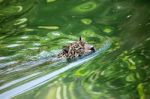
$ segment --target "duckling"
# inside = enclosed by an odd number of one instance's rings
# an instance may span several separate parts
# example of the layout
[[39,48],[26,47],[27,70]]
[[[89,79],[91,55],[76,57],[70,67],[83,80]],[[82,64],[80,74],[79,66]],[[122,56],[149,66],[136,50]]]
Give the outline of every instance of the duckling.
[[63,59],[64,58],[69,59],[73,59],[82,57],[90,54],[95,52],[96,51],[94,46],[87,43],[87,42],[82,39],[82,37],[80,37],[79,40],[74,42],[63,48],[63,50],[58,54],[58,58],[62,58]]

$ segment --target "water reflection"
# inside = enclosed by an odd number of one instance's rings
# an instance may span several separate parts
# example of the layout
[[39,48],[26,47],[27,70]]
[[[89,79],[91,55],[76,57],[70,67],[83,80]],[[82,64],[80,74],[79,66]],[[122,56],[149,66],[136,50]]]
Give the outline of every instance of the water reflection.
[[[30,78],[39,74],[40,73],[37,73],[30,75],[16,80],[10,82],[5,84],[6,85],[1,86],[0,89],[1,90],[11,86],[22,81]],[[3,96],[3,98],[4,98],[4,97]]]
[[[8,96],[18,95],[14,98],[42,99],[46,98],[47,99],[51,98],[56,99],[100,99],[98,98],[107,99],[111,98],[114,99],[150,99],[150,87],[149,83],[150,79],[149,64],[150,54],[149,50],[150,36],[149,32],[150,26],[150,20],[149,1],[145,0],[128,0],[124,1],[120,0],[81,0],[77,1],[71,0],[67,1],[61,0],[28,0],[24,1],[12,0],[8,2],[8,0],[0,0],[0,85],[2,89],[0,91],[2,98],[7,97],[4,93],[11,92]],[[99,49],[107,38],[111,38],[111,42],[112,44],[109,50],[102,54],[97,56],[92,60],[87,59],[78,61],[76,64],[70,65],[64,62],[51,62],[53,55],[58,53],[62,46],[77,40],[80,35],[87,41],[98,49]],[[80,64],[80,66],[70,70],[69,69]],[[17,95],[21,92],[24,94]],[[26,86],[26,90],[22,88]],[[56,79],[50,79],[54,77]],[[36,84],[39,87],[35,87]],[[9,87],[2,87],[7,86]]]
[[[108,49],[110,47],[111,43],[110,41],[106,41],[102,47],[102,49],[101,47],[98,51],[93,54],[86,57],[76,62],[71,63],[64,67],[60,69],[46,75],[39,78],[26,83],[22,85],[10,90],[5,92],[0,95],[0,98],[8,99],[17,95],[25,92],[37,87],[42,85],[50,81],[51,80],[52,80],[57,76],[62,73],[72,68],[82,64],[92,59],[101,53],[102,53]],[[26,79],[28,78],[23,78]],[[4,85],[7,86],[9,85]]]

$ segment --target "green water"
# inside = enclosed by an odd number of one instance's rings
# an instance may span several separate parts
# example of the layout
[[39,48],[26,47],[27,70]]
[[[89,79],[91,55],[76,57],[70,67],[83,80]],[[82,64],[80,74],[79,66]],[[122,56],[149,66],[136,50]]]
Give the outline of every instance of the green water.
[[[3,93],[9,93],[11,89],[22,88],[17,90],[17,94],[12,94],[11,98],[16,99],[150,99],[150,45],[150,2],[147,0],[0,0],[0,95],[1,99],[7,99],[8,96]],[[100,54],[99,54],[94,58],[79,64],[80,61],[73,63],[58,61],[57,62],[51,61],[54,55],[58,53],[62,48],[62,46],[66,45],[78,39],[81,35],[89,44],[95,45],[96,49],[102,48],[106,41],[109,41],[110,47]],[[37,81],[38,78],[49,77],[45,75],[51,75],[62,68],[69,66],[72,64],[75,66],[57,75],[47,79],[46,81]],[[28,84],[35,84],[37,86],[27,90],[19,91],[25,88],[24,84],[30,85]]]

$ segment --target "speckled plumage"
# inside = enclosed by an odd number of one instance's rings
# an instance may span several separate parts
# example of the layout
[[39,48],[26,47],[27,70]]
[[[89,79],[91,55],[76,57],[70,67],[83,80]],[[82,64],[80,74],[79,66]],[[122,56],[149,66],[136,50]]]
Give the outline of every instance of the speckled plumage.
[[64,48],[61,53],[58,54],[58,58],[63,58],[72,59],[87,55],[91,53],[95,52],[95,48],[94,47],[83,40],[82,40],[81,36],[78,41],[72,43]]

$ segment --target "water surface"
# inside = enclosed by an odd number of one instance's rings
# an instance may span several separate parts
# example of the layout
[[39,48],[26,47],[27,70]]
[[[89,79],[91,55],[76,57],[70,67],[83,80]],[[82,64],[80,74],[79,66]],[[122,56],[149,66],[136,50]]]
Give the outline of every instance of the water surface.
[[[9,1],[7,0],[0,0],[0,98],[5,99],[13,98],[14,99],[150,99],[150,66],[149,68],[150,61],[150,46],[149,48],[150,40],[150,2],[147,0],[80,0],[68,0],[70,1],[62,0],[28,0],[24,1],[14,0]],[[96,53],[82,59],[72,62],[68,62],[61,60],[55,61],[55,56],[59,53],[63,46],[77,40],[81,36],[89,43],[95,46],[97,50]]]

